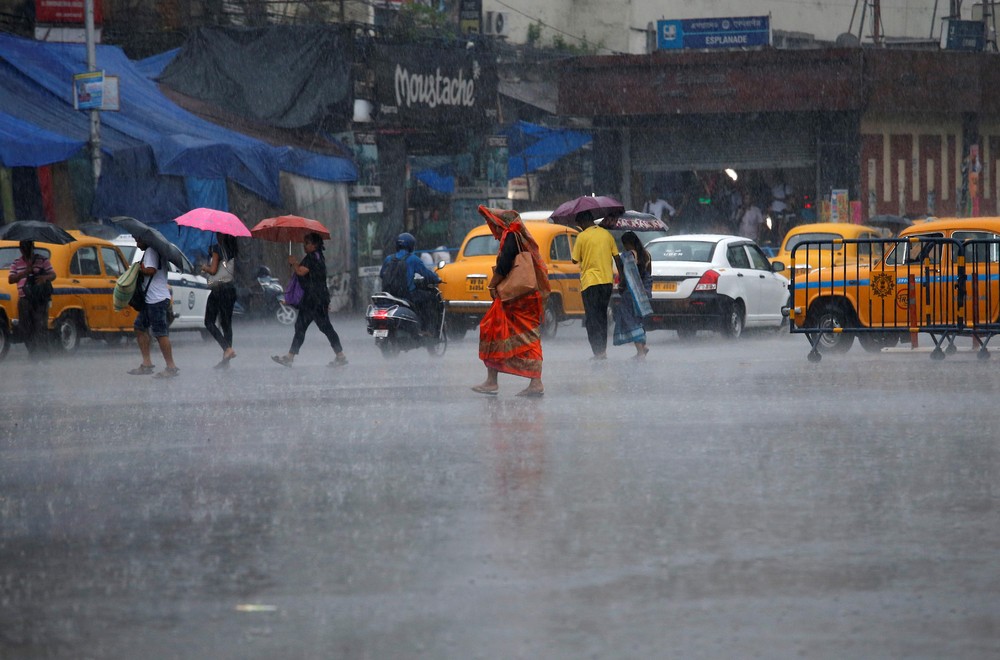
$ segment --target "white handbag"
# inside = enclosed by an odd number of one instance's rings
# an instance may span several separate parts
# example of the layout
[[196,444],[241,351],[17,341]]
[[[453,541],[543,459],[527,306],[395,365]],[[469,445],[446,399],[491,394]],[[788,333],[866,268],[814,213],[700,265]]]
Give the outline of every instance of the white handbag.
[[229,259],[220,245],[220,259],[217,270],[215,274],[206,274],[209,288],[213,290],[234,282],[234,263],[235,259]]

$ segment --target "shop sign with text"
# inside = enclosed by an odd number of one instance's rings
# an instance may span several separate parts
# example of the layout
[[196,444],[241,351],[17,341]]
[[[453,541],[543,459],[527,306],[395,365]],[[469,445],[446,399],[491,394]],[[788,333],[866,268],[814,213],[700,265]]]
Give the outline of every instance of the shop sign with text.
[[[35,0],[35,19],[37,23],[46,24],[75,24],[84,25],[86,0]],[[102,0],[93,0],[95,24],[102,24]]]
[[413,127],[451,125],[486,124],[497,120],[497,77],[495,65],[488,54],[464,49],[447,49],[423,47],[383,45],[376,48],[376,94],[379,105],[378,118],[382,124]]

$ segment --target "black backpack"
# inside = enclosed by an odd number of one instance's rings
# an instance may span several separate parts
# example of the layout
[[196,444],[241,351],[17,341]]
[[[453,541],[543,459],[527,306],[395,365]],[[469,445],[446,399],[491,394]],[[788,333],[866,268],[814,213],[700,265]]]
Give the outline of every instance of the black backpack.
[[409,292],[408,272],[406,260],[393,256],[387,264],[384,270],[382,281],[382,289],[393,296],[402,298],[407,296]]

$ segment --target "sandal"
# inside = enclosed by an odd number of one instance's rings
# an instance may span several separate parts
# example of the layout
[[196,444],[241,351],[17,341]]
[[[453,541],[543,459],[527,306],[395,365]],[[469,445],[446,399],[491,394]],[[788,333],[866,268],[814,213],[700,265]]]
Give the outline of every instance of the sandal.
[[516,394],[516,396],[523,397],[536,398],[544,396],[544,390],[538,390],[524,389]]
[[162,371],[154,375],[154,378],[160,379],[176,377],[179,373],[179,368],[174,367],[172,368],[166,368]]
[[489,389],[479,385],[471,387],[471,390],[477,393],[484,394],[494,396],[498,394],[498,388],[494,389]]
[[153,374],[156,365],[140,365],[139,367],[132,369],[127,372],[130,375],[148,375]]
[[280,356],[274,355],[276,356],[272,356],[272,360],[277,363],[283,366],[291,368],[292,364],[292,359],[290,359],[286,356]]
[[348,364],[348,359],[344,356],[338,356],[332,361],[327,365],[330,367],[338,367],[343,366]]

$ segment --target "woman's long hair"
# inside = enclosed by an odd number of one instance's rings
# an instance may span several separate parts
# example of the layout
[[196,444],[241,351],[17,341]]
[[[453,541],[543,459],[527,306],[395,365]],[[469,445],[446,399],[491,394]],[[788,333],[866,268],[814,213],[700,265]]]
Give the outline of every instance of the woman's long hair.
[[217,241],[227,259],[234,259],[238,257],[238,244],[235,237],[227,234],[216,233]]
[[625,248],[636,252],[636,257],[637,267],[640,273],[644,273],[648,268],[651,261],[651,256],[645,249],[638,237],[633,231],[627,231],[622,234],[621,239],[622,244]]

